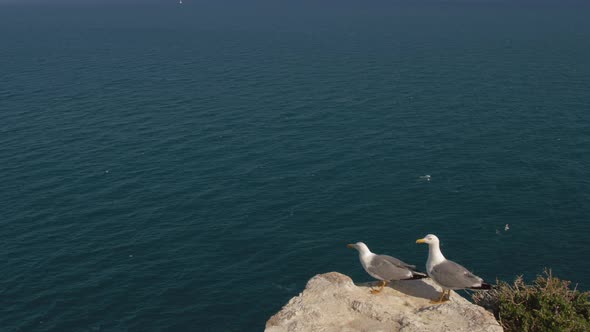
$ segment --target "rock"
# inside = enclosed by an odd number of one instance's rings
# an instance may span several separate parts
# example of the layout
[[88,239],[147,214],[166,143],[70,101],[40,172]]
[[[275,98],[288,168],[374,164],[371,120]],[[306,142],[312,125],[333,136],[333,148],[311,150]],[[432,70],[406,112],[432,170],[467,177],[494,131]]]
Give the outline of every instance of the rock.
[[315,331],[330,332],[334,331],[351,332],[362,331],[373,332],[384,331],[422,332],[426,331],[481,332],[495,332],[503,330],[493,316],[483,308],[468,301],[452,291],[450,301],[437,305],[429,304],[430,299],[438,297],[440,289],[429,279],[396,282],[376,295],[370,294],[370,284],[355,285],[350,277],[334,272],[316,275],[309,280],[304,291],[292,299],[276,314],[266,322],[266,332],[292,332]]

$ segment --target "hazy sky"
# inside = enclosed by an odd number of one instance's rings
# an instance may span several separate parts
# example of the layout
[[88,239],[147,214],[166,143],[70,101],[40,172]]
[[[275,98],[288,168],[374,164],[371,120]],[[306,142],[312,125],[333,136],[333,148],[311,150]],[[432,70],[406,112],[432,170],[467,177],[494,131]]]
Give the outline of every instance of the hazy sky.
[[[473,3],[497,3],[534,5],[545,4],[559,5],[576,4],[588,4],[590,1],[586,0],[183,0],[185,5],[194,5],[194,4],[210,6],[218,8],[231,7],[254,8],[258,5],[265,4],[272,4],[272,6],[282,6],[282,3],[287,3],[291,6],[304,7],[311,5],[328,9],[333,6],[340,7],[347,4],[354,4],[355,7],[365,8],[377,5],[391,5],[397,3],[419,4],[438,3],[462,3],[466,5]],[[106,4],[110,5],[117,4],[178,4],[178,0],[0,0],[0,4],[18,4],[22,5],[35,4],[51,5],[54,4],[76,4],[80,5],[89,4],[95,5]]]
[[[87,3],[98,4],[109,3],[107,4],[128,3],[174,3],[179,1],[169,0],[0,0],[0,4],[4,3],[19,4],[58,4],[62,3],[79,4],[83,4]],[[191,0],[182,0],[186,2]]]

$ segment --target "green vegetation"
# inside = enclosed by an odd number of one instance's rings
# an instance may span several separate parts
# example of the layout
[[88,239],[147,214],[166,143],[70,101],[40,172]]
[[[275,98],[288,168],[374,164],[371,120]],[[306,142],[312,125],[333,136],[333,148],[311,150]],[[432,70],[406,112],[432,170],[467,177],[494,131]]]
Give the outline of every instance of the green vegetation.
[[492,311],[506,332],[520,331],[590,331],[590,305],[589,298],[590,292],[580,292],[576,288],[570,289],[570,282],[552,276],[551,270],[545,270],[543,274],[538,276],[531,285],[526,285],[521,276],[517,277],[513,285],[500,281],[495,288],[487,292],[477,292],[472,297],[475,303]]

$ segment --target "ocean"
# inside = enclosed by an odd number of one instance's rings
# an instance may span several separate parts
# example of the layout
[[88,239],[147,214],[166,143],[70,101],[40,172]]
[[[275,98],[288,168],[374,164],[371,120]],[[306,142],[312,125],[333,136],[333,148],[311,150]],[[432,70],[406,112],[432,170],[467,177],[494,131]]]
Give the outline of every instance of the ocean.
[[261,331],[267,319],[304,288],[309,277],[334,270],[351,276],[355,282],[371,281],[346,243],[363,241],[376,253],[387,253],[424,268],[428,249],[414,242],[430,232],[439,236],[444,254],[492,282],[497,278],[509,281],[522,274],[529,280],[548,267],[557,275],[589,291],[590,255],[590,28],[589,5],[563,2],[433,1],[218,2],[186,1],[116,4],[0,3],[0,331]]

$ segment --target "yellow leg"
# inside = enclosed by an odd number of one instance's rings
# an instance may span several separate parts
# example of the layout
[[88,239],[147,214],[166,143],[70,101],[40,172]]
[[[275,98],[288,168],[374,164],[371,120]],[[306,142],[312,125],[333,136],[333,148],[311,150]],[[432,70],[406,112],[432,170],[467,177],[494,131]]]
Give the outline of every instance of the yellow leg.
[[388,281],[382,281],[381,280],[379,289],[371,289],[371,294],[376,294],[380,293],[383,289],[388,283]]
[[[450,290],[443,289],[439,298],[431,300],[431,303],[434,304],[440,304],[444,302],[449,300],[450,298]],[[445,301],[445,293],[448,293],[449,299],[446,299]]]

